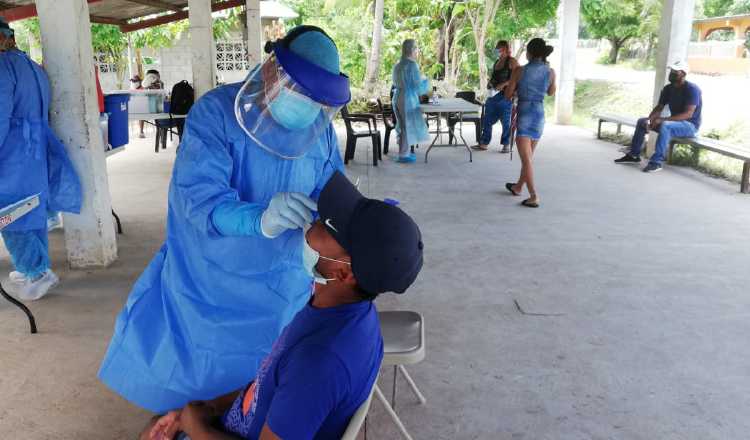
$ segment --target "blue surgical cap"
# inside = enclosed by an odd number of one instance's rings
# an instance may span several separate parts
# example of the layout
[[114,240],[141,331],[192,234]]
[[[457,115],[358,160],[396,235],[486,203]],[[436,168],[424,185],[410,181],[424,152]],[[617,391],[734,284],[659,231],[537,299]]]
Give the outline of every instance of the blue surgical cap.
[[340,64],[339,55],[336,47],[332,40],[326,35],[316,31],[309,31],[301,34],[295,38],[289,45],[289,49],[296,54],[334,74],[340,74]]

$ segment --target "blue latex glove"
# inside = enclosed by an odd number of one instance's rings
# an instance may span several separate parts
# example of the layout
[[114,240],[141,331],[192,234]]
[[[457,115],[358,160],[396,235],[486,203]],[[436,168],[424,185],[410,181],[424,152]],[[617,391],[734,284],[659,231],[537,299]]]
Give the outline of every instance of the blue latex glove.
[[224,236],[263,236],[267,238],[275,238],[288,229],[302,228],[313,221],[312,211],[317,210],[317,203],[305,195],[300,193],[277,193],[267,207],[259,204],[236,201],[228,201],[220,204],[212,212],[211,221],[218,232]]
[[268,238],[274,238],[278,236],[288,229],[293,229],[302,228],[306,225],[311,223],[313,219],[312,211],[317,211],[317,203],[307,196],[301,193],[288,193],[282,192],[275,195],[262,215],[260,225],[262,234]]

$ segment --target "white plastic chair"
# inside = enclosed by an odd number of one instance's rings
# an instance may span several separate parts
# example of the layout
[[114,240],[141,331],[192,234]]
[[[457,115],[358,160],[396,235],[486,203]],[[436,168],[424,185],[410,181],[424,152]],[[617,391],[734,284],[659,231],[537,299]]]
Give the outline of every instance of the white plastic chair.
[[389,403],[376,383],[374,390],[375,395],[384,406],[389,415],[398,428],[404,439],[413,440],[395,411],[396,386],[399,370],[422,405],[427,401],[403,365],[411,365],[421,362],[425,356],[424,320],[421,314],[411,311],[385,311],[379,313],[379,317],[384,344],[384,355],[382,365],[394,367],[394,373],[391,403]]
[[365,421],[371,404],[372,398],[376,384],[374,384],[367,399],[360,406],[350,420],[346,430],[340,440],[356,440],[358,434]]

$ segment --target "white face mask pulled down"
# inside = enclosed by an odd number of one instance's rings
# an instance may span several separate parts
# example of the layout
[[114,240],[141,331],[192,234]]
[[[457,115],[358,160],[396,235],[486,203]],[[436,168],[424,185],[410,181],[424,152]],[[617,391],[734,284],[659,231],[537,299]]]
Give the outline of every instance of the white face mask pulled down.
[[307,242],[306,235],[311,226],[307,225],[303,231],[303,253],[302,251],[303,265],[306,272],[313,278],[315,283],[324,285],[331,281],[335,281],[335,278],[326,278],[321,274],[318,271],[316,267],[319,260],[321,259],[344,264],[351,265],[351,263],[344,261],[330,258],[320,255],[320,253],[310,247],[309,243]]

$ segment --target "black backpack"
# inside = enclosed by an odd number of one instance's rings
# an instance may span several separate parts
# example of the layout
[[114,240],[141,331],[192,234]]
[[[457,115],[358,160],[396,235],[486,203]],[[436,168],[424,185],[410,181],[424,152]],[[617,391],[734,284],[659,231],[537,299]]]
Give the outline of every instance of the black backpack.
[[187,80],[182,80],[174,85],[171,92],[170,111],[171,114],[180,115],[187,115],[194,102],[194,90]]

